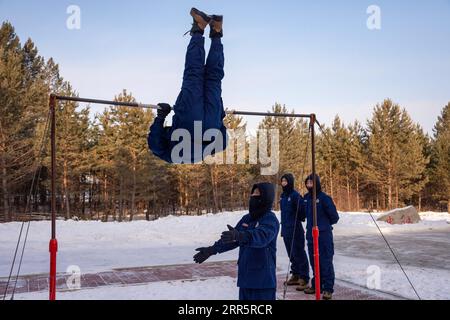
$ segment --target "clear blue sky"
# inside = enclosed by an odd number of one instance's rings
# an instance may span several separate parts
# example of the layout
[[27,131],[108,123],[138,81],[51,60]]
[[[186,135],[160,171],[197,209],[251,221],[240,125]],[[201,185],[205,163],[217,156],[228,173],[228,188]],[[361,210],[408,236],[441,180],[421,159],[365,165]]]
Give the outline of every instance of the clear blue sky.
[[[247,110],[267,110],[277,101],[299,112],[316,112],[322,122],[329,124],[337,113],[348,123],[356,119],[363,122],[370,116],[374,105],[388,96],[407,109],[413,119],[430,132],[442,107],[450,101],[450,0],[340,1],[305,1],[227,0],[191,1],[181,0],[129,1],[0,0],[0,20],[10,20],[22,41],[31,36],[45,58],[53,57],[59,64],[63,77],[71,82],[80,95],[109,99],[126,87],[139,101],[151,103],[166,102],[173,104],[180,89],[185,50],[190,37],[181,35],[190,28],[189,8],[195,6],[209,13],[224,14],[226,67],[223,96],[226,107]],[[367,7],[374,4],[381,8],[381,30],[371,31],[366,27]],[[67,6],[75,4],[81,8],[81,30],[66,29]],[[248,119],[249,126],[254,128],[259,119]]]

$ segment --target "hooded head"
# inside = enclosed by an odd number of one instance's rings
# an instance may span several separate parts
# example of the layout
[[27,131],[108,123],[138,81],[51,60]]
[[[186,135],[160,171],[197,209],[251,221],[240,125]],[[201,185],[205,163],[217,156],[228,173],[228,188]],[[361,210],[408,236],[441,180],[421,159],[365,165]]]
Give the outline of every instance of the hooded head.
[[253,220],[256,220],[263,216],[264,214],[272,209],[275,195],[275,189],[273,184],[269,183],[258,183],[253,186],[251,191],[252,195],[257,188],[261,194],[258,196],[251,196],[249,203],[249,211],[251,216]]
[[285,179],[287,180],[287,184],[286,186],[282,186],[283,192],[288,193],[290,193],[294,188],[295,179],[293,175],[294,174],[289,173],[282,175],[281,182],[284,178]]
[[[316,191],[317,193],[321,192],[321,185],[320,178],[316,173]],[[307,182],[309,181],[313,181],[313,174],[309,175],[305,181],[305,185],[308,190],[308,192],[312,192],[313,190],[313,188],[308,188],[307,186]]]

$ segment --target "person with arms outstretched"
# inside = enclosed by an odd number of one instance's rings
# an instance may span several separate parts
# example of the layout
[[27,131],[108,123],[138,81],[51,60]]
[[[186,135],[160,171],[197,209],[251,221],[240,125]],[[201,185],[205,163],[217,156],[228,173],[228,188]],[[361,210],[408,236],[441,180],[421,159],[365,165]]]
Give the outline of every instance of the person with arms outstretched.
[[[223,35],[223,16],[217,15],[210,16],[192,7],[190,14],[193,18],[193,25],[190,31],[191,39],[187,49],[182,88],[173,108],[174,114],[171,127],[164,127],[165,119],[172,109],[168,103],[160,103],[157,115],[150,129],[148,137],[148,146],[154,155],[169,163],[196,163],[204,160],[205,148],[212,155],[225,149],[227,144],[227,134],[223,121],[225,114],[222,97],[222,81],[224,77],[224,51],[221,39]],[[179,142],[179,136],[187,132],[190,136],[190,148],[184,148],[180,151],[174,148]],[[204,32],[208,25],[210,28],[211,47],[205,65]],[[209,139],[203,139],[204,134],[208,131],[214,133],[209,135]],[[200,139],[199,139],[196,125],[201,124]]]
[[276,272],[276,253],[277,247],[276,243],[279,232],[279,222],[272,210],[275,194],[275,190],[273,185],[269,183],[258,183],[253,186],[249,203],[249,213],[243,216],[234,228],[228,225],[228,230],[224,231],[220,239],[211,246],[195,249],[199,252],[194,256],[195,263],[202,263],[213,255],[230,251],[239,247],[238,270],[237,286],[239,287],[239,300],[275,300],[277,283]]

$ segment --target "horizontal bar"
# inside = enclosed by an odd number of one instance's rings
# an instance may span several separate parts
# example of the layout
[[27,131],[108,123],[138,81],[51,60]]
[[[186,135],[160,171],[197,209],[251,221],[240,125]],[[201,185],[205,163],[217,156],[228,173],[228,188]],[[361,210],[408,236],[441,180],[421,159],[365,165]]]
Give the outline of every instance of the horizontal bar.
[[[72,97],[66,96],[52,95],[56,100],[64,101],[68,101],[88,103],[110,105],[126,107],[142,108],[155,109],[159,109],[159,105],[148,104],[144,104],[129,102],[123,102],[86,98]],[[262,112],[255,112],[232,110],[227,110],[226,113],[228,114],[237,115],[260,116],[286,117],[303,118],[311,118],[311,114],[282,113]]]
[[311,114],[304,114],[286,113],[282,113],[262,112],[253,112],[243,111],[227,110],[226,113],[228,114],[239,115],[260,116],[264,116],[283,117],[287,117],[306,118],[311,118]]
[[153,109],[158,109],[160,108],[156,105],[148,104],[144,104],[129,102],[123,102],[104,100],[95,99],[87,98],[71,97],[65,96],[53,95],[57,100],[64,101],[68,101],[79,102],[88,103],[99,104],[110,105],[128,107],[144,108]]

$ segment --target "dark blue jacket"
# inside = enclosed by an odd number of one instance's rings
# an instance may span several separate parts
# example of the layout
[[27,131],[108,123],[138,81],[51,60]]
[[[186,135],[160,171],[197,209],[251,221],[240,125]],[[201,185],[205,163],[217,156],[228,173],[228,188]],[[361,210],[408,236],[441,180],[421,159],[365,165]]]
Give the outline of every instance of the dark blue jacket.
[[[317,177],[317,197],[316,201],[317,205],[317,224],[320,232],[330,232],[333,230],[332,225],[336,224],[339,220],[339,216],[336,208],[332,198],[322,191],[319,177]],[[312,192],[308,192],[304,197],[304,206],[306,211],[307,225],[307,238],[312,240],[313,217]],[[312,179],[309,176],[308,179]]]
[[[169,163],[173,163],[171,155],[172,155],[172,150],[174,146],[182,142],[182,138],[180,141],[171,141],[172,133],[178,128],[172,127],[164,127],[164,118],[156,117],[150,129],[147,139],[149,148],[153,153],[155,155],[161,159]],[[191,154],[189,158],[191,163],[201,162],[203,159],[203,153],[206,147],[213,143],[207,141],[202,144],[202,154],[198,157],[194,157],[194,142],[191,140]],[[220,129],[223,136],[223,148],[217,148],[213,150],[216,152],[211,152],[211,155],[224,150],[227,146],[227,132],[226,128],[223,124]],[[194,132],[190,132],[193,141],[194,136]]]
[[306,216],[303,203],[303,199],[301,195],[294,189],[294,178],[291,174],[287,174],[282,177],[287,179],[288,183],[280,197],[281,221],[281,237],[292,237],[294,231],[294,227],[297,221],[296,234],[302,235],[304,238],[304,232],[303,227],[301,222],[305,220]]
[[[269,210],[257,220],[253,220],[249,214],[245,215],[238,223],[235,228],[239,231],[246,233],[245,241],[239,243],[223,244],[221,240],[217,241],[213,246],[217,254],[232,250],[239,247],[238,271],[238,279],[237,286],[241,288],[254,289],[263,289],[276,288],[277,284],[276,277],[276,242],[279,231],[279,222],[274,213]],[[274,198],[274,194],[270,195],[260,186],[264,185],[259,183],[258,187],[261,191],[263,198],[272,197],[270,201],[273,203]]]

